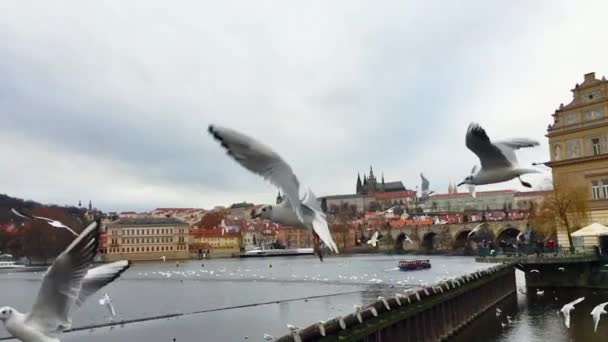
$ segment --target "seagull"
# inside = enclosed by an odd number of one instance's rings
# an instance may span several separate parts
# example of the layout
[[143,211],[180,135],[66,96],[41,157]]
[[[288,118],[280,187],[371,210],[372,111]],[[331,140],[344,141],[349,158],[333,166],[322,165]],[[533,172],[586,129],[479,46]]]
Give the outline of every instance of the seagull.
[[296,331],[301,330],[299,328],[291,324],[288,324],[286,325],[288,329],[292,332],[298,332]]
[[401,306],[402,306],[401,299],[402,298],[406,297],[404,296],[399,293],[398,293],[396,294],[395,295],[395,299],[398,305]]
[[503,328],[504,328],[508,325],[503,322],[501,322],[502,329]]
[[372,314],[374,317],[378,317],[378,314],[376,308],[374,306],[370,306],[369,309]]
[[472,235],[476,234],[480,230],[482,225],[484,224],[482,223],[480,224],[479,224],[471,230],[467,236],[467,239],[470,239]]
[[530,273],[540,273],[539,270],[535,269],[533,269],[528,272]]
[[523,138],[511,139],[498,142],[491,142],[484,129],[478,123],[471,123],[467,129],[466,140],[466,144],[467,148],[477,155],[480,160],[481,166],[481,170],[475,174],[476,168],[475,166],[470,175],[462,182],[458,186],[468,184],[470,193],[475,197],[475,185],[483,185],[503,182],[518,178],[522,185],[531,189],[531,184],[520,179],[521,175],[540,172],[534,169],[519,168],[515,150],[522,148],[538,146],[539,142],[529,139]]
[[272,341],[276,340],[275,337],[274,337],[270,335],[265,333],[263,337],[264,337],[264,340],[268,341]]
[[164,256],[161,256],[161,260],[164,262],[166,262],[166,256],[162,255]]
[[536,294],[540,296],[544,295],[544,290],[540,291],[542,290],[538,289],[537,290]]
[[390,306],[388,302],[384,297],[380,296],[378,297],[378,301],[382,301],[387,310],[389,311],[391,310]]
[[99,300],[99,304],[106,307],[108,310],[111,316],[114,317],[116,316],[115,310],[112,304],[112,302],[110,298],[107,293],[104,293],[104,296],[100,299]]
[[372,236],[367,242],[367,244],[371,245],[372,247],[376,247],[378,243],[379,237],[379,233],[380,232],[376,231],[375,232]]
[[598,331],[597,330],[597,327],[602,314],[606,314],[607,313],[605,310],[605,306],[608,305],[608,302],[604,302],[594,307],[592,311],[591,312],[592,317],[593,315],[594,327],[594,332]]
[[19,211],[11,207],[11,211],[16,215],[22,218],[34,220],[39,220],[47,222],[50,225],[56,228],[62,228],[67,230],[71,232],[74,236],[78,236],[78,234],[72,229],[68,226],[57,220],[52,219],[44,217],[38,216],[29,215]]
[[516,237],[516,241],[523,241],[524,239],[524,232],[520,232]]
[[100,221],[94,221],[58,256],[44,276],[39,293],[30,313],[24,314],[10,307],[0,307],[0,318],[11,335],[24,342],[60,342],[59,337],[63,331],[71,328],[71,315],[75,309],[81,307],[85,300],[103,287],[116,279],[131,266],[128,260],[123,260],[103,265],[95,268],[91,268],[99,245]]
[[570,314],[573,309],[574,311],[574,305],[575,305],[581,302],[586,298],[582,297],[564,305],[560,310],[564,316],[564,322],[566,327],[569,328],[570,326]]
[[363,322],[361,314],[362,308],[362,306],[360,305],[354,305],[354,307],[356,314],[358,320],[361,325]]
[[413,242],[409,236],[407,235],[405,235],[405,240],[403,241],[409,242],[407,243],[413,244]]
[[[280,188],[285,195],[285,199],[276,206],[268,205],[263,206],[258,212],[252,210],[252,218],[259,217],[275,222],[291,226],[298,226],[302,225],[313,230],[314,236],[315,250],[319,250],[319,239],[334,252],[338,253],[337,245],[331,235],[327,222],[326,217],[321,208],[318,201],[309,188],[303,199],[299,199],[299,182],[292,169],[279,155],[270,148],[250,137],[234,130],[217,126],[210,125],[207,130],[227,150],[227,154],[248,170],[263,177],[276,186]],[[318,251],[320,259],[323,255]]]
[[558,270],[562,272],[565,272],[565,268],[563,267],[559,267]]
[[342,316],[338,316],[340,317],[337,317],[339,324],[339,325],[342,330],[346,330],[346,324],[343,317]]
[[513,322],[511,316],[506,316],[507,321],[509,325],[513,324]]

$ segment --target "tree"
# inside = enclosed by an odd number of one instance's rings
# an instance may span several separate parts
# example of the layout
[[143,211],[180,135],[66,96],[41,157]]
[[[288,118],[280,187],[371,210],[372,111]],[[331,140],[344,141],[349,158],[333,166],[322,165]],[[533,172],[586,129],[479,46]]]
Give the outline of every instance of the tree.
[[376,201],[371,201],[373,202],[370,202],[368,209],[373,212],[380,211],[382,209],[380,203]]
[[556,230],[556,226],[560,226],[565,229],[567,234],[571,252],[574,252],[574,247],[571,235],[573,228],[579,228],[587,222],[589,205],[589,195],[585,186],[579,183],[574,183],[570,181],[554,181],[554,189],[544,195],[541,203],[532,215],[532,221],[536,226],[536,228],[547,236]]

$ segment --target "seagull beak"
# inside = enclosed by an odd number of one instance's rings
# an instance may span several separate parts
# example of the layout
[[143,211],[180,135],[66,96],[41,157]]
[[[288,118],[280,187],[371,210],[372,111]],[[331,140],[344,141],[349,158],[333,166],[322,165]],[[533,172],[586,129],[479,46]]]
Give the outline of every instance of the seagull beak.
[[459,187],[465,184],[465,182],[462,182],[458,184],[457,187]]

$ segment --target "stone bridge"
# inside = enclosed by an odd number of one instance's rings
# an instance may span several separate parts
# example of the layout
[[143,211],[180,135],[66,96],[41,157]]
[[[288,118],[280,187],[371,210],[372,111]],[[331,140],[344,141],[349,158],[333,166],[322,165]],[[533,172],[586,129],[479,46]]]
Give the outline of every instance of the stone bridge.
[[[384,248],[393,248],[392,243],[397,250],[430,252],[435,251],[446,251],[473,252],[477,247],[475,241],[480,241],[484,239],[488,241],[493,240],[497,245],[500,240],[504,240],[508,242],[513,242],[518,234],[526,231],[528,222],[527,220],[520,220],[516,221],[494,221],[436,225],[406,226],[399,228],[384,228],[379,231],[386,237],[390,236],[393,239],[386,239],[382,244]],[[476,227],[481,224],[482,225],[476,237],[471,240],[467,239],[468,234]],[[409,236],[413,243],[405,242],[405,235]]]

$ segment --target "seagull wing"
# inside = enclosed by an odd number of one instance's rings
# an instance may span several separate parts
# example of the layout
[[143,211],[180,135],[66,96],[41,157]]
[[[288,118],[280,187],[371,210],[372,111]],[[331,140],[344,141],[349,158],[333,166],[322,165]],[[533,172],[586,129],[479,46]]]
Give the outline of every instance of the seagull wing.
[[[126,260],[121,260],[90,269],[88,271],[82,282],[82,288],[75,303],[76,307],[77,308],[81,307],[88,297],[89,297],[105,286],[117,279],[120,275],[130,268],[130,262]],[[107,303],[109,300],[109,296],[108,298]]]
[[602,313],[606,313],[605,308],[606,305],[608,305],[608,302],[605,302],[598,305],[594,307],[594,308],[591,312],[592,317],[593,315],[594,327],[594,331],[597,331],[597,327],[599,323]]
[[466,145],[471,151],[477,155],[480,160],[482,168],[487,170],[494,168],[511,167],[511,163],[503,153],[502,150],[492,143],[485,131],[478,123],[471,123],[468,128],[466,136]]
[[30,313],[26,316],[26,323],[34,326],[38,329],[48,334],[56,334],[72,325],[69,315],[73,305],[76,301],[82,288],[82,283],[88,269],[92,264],[98,248],[99,223],[95,221],[86,228],[79,237],[74,240],[57,258],[47,272],[42,283],[39,293]]
[[573,308],[573,307],[568,308],[567,309],[565,305],[562,309],[562,312],[564,316],[564,323],[567,328],[571,327],[570,326],[570,310],[574,309]]
[[571,305],[574,309],[574,305],[575,305],[583,301],[584,301],[585,297],[580,297],[582,298],[579,298],[565,305]]
[[538,146],[540,144],[538,142],[530,139],[521,138],[519,139],[513,139],[497,142],[494,145],[498,148],[511,164],[513,166],[518,166],[518,161],[515,152],[515,150],[522,148]]
[[32,217],[32,216],[19,211],[13,208],[11,208],[12,213],[19,217],[28,219],[32,219],[35,217]]
[[281,189],[290,202],[298,218],[303,222],[303,217],[299,197],[299,182],[291,168],[278,154],[268,147],[250,137],[231,129],[217,126],[209,126],[208,130],[213,136],[227,150],[227,154],[248,170],[259,175]]
[[339,253],[338,248],[332,236],[327,223],[326,216],[322,211],[318,203],[317,199],[309,188],[305,198],[302,207],[306,212],[306,214],[312,216],[312,227],[315,232],[324,243],[327,246],[335,253]]

